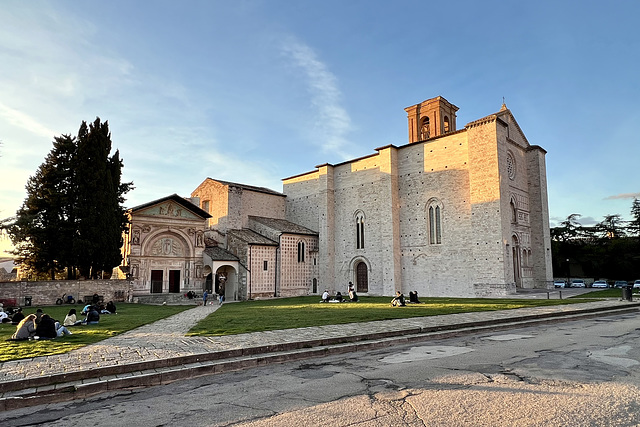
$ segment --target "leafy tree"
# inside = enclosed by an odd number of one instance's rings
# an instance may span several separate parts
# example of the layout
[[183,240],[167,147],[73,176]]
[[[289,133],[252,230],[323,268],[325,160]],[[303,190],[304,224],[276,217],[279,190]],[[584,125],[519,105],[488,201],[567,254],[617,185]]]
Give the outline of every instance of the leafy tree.
[[53,279],[56,272],[66,269],[68,278],[74,278],[76,269],[86,277],[97,277],[98,271],[109,271],[120,263],[121,236],[126,224],[123,204],[125,194],[132,188],[132,183],[121,183],[122,164],[117,150],[113,156],[109,156],[112,146],[108,122],[102,123],[97,119],[89,125],[83,121],[80,127],[77,138],[65,135],[54,139],[54,148],[27,185],[27,196],[10,231],[19,259],[35,272],[48,271]]
[[617,215],[606,215],[603,220],[594,227],[594,230],[600,238],[610,239],[614,239],[622,237],[626,235],[623,224],[623,221],[620,215],[616,214]]

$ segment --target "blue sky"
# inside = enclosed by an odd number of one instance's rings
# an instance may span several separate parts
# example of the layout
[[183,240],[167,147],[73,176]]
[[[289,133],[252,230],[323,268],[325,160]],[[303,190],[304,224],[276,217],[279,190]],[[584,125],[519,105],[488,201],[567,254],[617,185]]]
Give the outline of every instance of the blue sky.
[[640,1],[554,1],[491,3],[474,1],[294,1],[288,0],[180,1],[39,1],[3,0],[0,15],[0,217],[12,216],[25,198],[25,184],[51,149],[54,135],[76,134],[82,120],[92,121],[97,116],[110,122],[113,143],[124,161],[124,180],[133,181],[136,188],[127,195],[128,208],[174,193],[187,196],[207,177],[282,190],[281,179],[314,169],[315,165],[342,161],[374,153],[376,146],[407,144],[406,107],[440,94],[459,107],[458,127],[499,110],[504,98],[531,143],[546,148],[549,203],[552,225],[573,213],[582,214],[585,225],[601,220],[606,214],[619,214],[628,219],[633,196],[640,197],[639,160],[640,87],[638,18]]

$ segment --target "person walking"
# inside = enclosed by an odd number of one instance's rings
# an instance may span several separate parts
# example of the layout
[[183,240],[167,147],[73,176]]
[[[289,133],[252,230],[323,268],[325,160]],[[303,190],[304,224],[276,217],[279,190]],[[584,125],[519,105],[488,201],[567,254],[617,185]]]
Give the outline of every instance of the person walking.
[[206,306],[207,302],[208,294],[207,290],[205,289],[203,293],[203,306]]

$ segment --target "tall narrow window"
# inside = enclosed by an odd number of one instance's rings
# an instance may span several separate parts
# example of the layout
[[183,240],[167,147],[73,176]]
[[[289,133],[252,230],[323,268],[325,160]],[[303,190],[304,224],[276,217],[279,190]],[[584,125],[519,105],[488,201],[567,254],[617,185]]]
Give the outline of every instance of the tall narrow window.
[[356,217],[356,245],[357,249],[363,249],[365,242],[365,232],[364,215],[359,213]]
[[444,119],[444,130],[443,128],[444,133],[448,133],[450,131],[450,127],[449,120],[448,116],[445,116]]
[[440,205],[434,202],[429,205],[428,211],[428,226],[429,244],[442,244],[442,234],[441,213],[441,209]]
[[301,242],[298,242],[298,262],[300,263],[305,262],[305,244],[303,241],[299,241]]
[[442,233],[441,230],[441,222],[440,207],[436,205],[435,210],[435,216],[436,244],[441,244]]
[[263,270],[266,271],[268,270],[268,261],[264,260],[266,261],[263,261]]

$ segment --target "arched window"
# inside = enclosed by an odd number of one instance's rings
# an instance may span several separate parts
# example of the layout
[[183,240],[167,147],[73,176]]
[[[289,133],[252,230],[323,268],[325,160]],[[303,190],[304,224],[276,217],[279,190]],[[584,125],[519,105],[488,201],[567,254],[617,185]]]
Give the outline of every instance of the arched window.
[[299,241],[301,242],[298,242],[298,254],[297,252],[298,258],[298,262],[300,263],[305,262],[305,244],[303,241]]
[[429,204],[428,211],[428,226],[429,244],[442,244],[442,217],[441,213],[442,209],[439,202],[434,200]]
[[425,140],[429,138],[430,136],[430,122],[429,117],[424,117],[420,128],[420,138],[421,140]]
[[365,239],[365,218],[363,212],[359,212],[355,214],[356,236],[356,249],[364,249]]
[[444,116],[444,126],[443,131],[444,133],[448,133],[450,130],[450,125],[448,116]]

